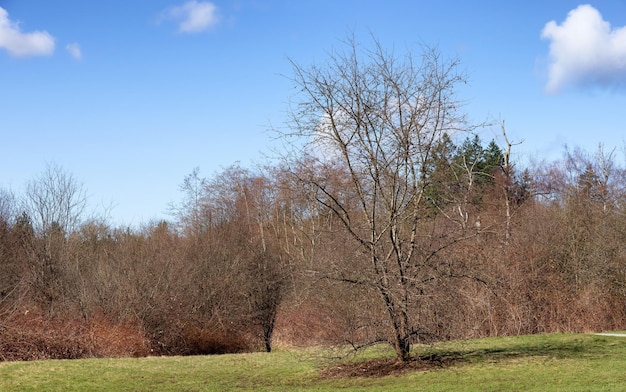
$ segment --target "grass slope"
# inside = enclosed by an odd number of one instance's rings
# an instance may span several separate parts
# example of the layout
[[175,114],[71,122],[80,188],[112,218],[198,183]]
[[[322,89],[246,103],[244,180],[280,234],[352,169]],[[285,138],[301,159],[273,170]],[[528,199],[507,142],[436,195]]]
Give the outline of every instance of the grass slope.
[[[626,337],[562,334],[483,339],[445,343],[419,348],[420,355],[429,355],[441,361],[419,369],[412,367],[398,369],[385,377],[372,377],[368,366],[393,356],[391,352],[380,347],[363,352],[358,357],[340,361],[328,359],[327,351],[301,350],[216,356],[174,357],[119,359],[61,360],[0,363],[0,391],[225,391],[229,390],[272,391],[306,390],[313,391],[351,390],[392,391],[494,391],[513,390],[536,391],[623,391],[626,384]],[[365,376],[346,376],[341,373],[344,368],[363,370]]]

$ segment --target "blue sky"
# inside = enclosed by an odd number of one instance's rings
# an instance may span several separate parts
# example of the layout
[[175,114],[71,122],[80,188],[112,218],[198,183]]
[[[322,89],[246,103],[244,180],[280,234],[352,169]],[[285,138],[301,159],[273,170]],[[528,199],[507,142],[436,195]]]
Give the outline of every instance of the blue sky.
[[[593,150],[602,142],[606,148],[624,149],[626,116],[626,0],[607,0],[585,3],[564,0],[519,2],[498,1],[242,0],[152,0],[148,1],[22,0],[0,0],[0,186],[21,193],[26,182],[43,171],[47,161],[61,166],[85,184],[93,206],[114,204],[110,217],[115,223],[136,225],[149,220],[166,217],[168,203],[179,201],[178,184],[197,166],[205,177],[237,161],[246,166],[262,160],[272,142],[267,132],[271,126],[283,126],[292,90],[290,58],[302,65],[318,63],[352,31],[358,41],[369,43],[372,35],[399,54],[408,48],[419,49],[420,42],[437,46],[445,56],[459,56],[471,82],[459,95],[467,101],[466,112],[477,121],[490,117],[505,119],[510,139],[524,142],[514,150],[520,160],[558,157],[566,144]],[[483,139],[495,137],[497,128],[482,130]]]

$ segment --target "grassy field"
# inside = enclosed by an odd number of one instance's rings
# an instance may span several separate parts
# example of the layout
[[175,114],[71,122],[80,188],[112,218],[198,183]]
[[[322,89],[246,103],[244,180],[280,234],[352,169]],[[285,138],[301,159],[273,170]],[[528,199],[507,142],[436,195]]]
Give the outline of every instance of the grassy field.
[[[436,360],[402,368],[387,365],[383,359],[393,357],[388,348],[373,348],[349,359],[337,360],[330,359],[331,352],[319,350],[279,350],[270,354],[258,353],[216,356],[174,357],[159,357],[127,359],[52,360],[48,361],[0,363],[0,391],[225,391],[229,390],[272,391],[306,390],[315,391],[349,390],[398,391],[623,391],[626,387],[626,337],[564,334],[560,335],[542,335],[460,341],[417,348],[421,356],[427,355]],[[381,376],[389,369],[393,370],[387,376]]]

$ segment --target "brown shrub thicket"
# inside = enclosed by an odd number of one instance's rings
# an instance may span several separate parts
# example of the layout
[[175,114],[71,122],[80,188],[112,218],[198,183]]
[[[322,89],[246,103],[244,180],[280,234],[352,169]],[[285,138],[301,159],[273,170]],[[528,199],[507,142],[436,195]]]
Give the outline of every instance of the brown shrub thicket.
[[[344,229],[339,219],[317,203],[312,192],[294,179],[293,169],[274,167],[252,172],[235,166],[209,179],[200,178],[197,171],[186,180],[186,202],[178,205],[172,222],[155,222],[138,229],[116,228],[99,219],[86,220],[69,232],[53,224],[40,231],[7,192],[2,192],[0,223],[0,360],[165,355],[197,355],[272,349],[272,345],[348,344],[357,347],[378,341],[388,341],[391,329],[372,277],[362,270],[363,250]],[[508,177],[494,168],[490,180],[472,189],[471,199],[452,198],[459,189],[448,185],[430,189],[432,197],[445,197],[449,204],[425,205],[417,237],[415,283],[410,313],[417,326],[412,336],[414,342],[476,337],[554,332],[577,332],[623,329],[626,324],[626,227],[624,170],[600,150],[596,155],[566,151],[564,158]],[[466,214],[460,222],[444,216],[458,210],[461,199]],[[332,185],[341,186],[340,177]]]
[[102,316],[97,316],[89,320],[78,318],[73,319],[45,317],[35,311],[26,311],[23,313],[5,317],[0,324],[0,360],[8,361],[15,360],[68,359],[75,359],[89,357],[134,357],[145,356],[149,354],[149,343],[138,325],[129,323],[112,324]]

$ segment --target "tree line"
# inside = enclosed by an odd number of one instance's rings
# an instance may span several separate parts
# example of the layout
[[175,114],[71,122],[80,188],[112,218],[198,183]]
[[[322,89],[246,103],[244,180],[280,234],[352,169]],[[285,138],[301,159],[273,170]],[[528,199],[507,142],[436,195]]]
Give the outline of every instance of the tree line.
[[470,125],[454,92],[465,81],[456,59],[446,59],[435,49],[424,48],[418,57],[387,52],[376,42],[369,50],[349,39],[344,51],[332,52],[324,64],[306,67],[294,63],[293,83],[297,88],[290,124],[279,132],[286,148],[279,161],[250,169],[235,164],[205,178],[197,168],[181,181],[181,201],[170,206],[170,220],[146,223],[140,228],[117,227],[86,213],[86,192],[77,180],[58,165],[50,165],[18,195],[4,189],[0,199],[0,359],[71,358],[88,356],[220,353],[272,349],[272,345],[340,344],[358,348],[383,341],[393,346],[400,361],[411,359],[411,345],[449,339],[533,333],[622,329],[626,312],[626,261],[625,168],[619,165],[614,151],[564,150],[562,158],[521,168],[510,156],[516,144],[509,141],[503,122],[498,140],[481,140],[477,125]]

